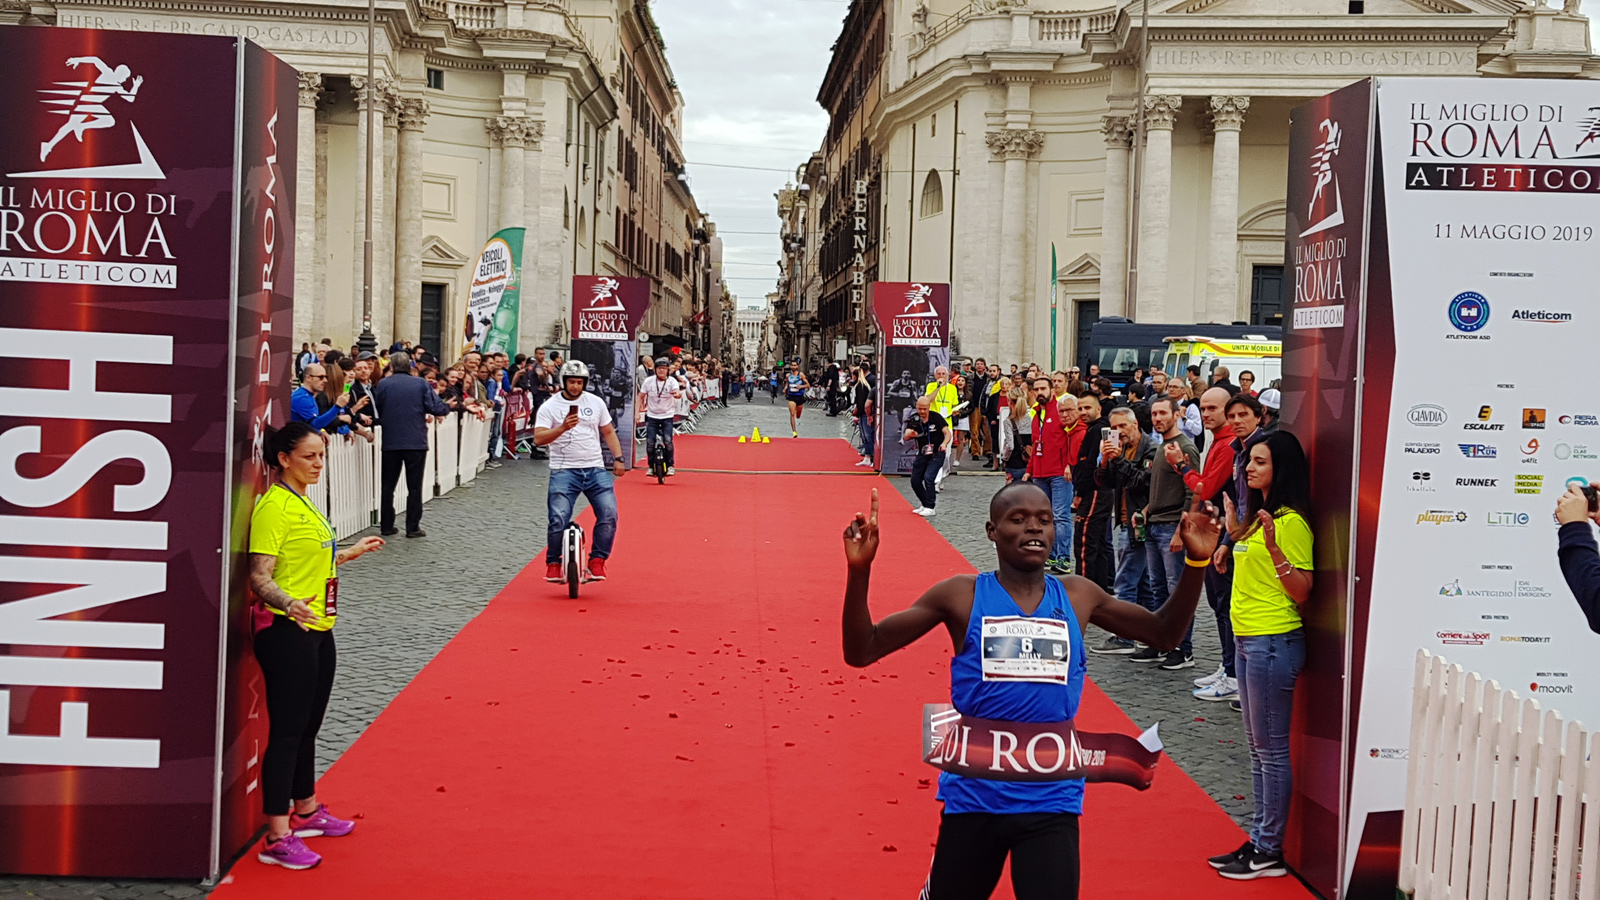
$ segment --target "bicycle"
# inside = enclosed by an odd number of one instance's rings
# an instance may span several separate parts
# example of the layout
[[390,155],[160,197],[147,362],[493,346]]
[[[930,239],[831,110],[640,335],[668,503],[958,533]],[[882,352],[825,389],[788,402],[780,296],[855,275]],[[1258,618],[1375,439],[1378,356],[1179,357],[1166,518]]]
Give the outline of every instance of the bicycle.
[[568,588],[569,598],[576,599],[579,595],[579,585],[586,580],[586,568],[583,563],[584,539],[584,531],[577,522],[572,522],[564,532],[561,559],[563,578]]

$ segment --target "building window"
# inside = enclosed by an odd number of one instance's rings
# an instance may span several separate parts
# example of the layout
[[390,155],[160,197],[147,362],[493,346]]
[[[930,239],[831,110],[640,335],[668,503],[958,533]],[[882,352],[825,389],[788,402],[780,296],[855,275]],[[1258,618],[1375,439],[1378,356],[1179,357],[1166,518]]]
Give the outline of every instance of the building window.
[[931,118],[931,132],[930,137],[937,137],[937,131],[938,117],[935,113]]
[[443,336],[445,285],[424,283],[421,289],[421,312],[419,326],[418,341],[435,356],[439,354],[443,345]]
[[942,185],[937,170],[930,170],[924,183],[921,195],[921,217],[928,217],[940,214],[943,208]]
[[444,70],[432,68],[426,68],[426,85],[428,89],[437,90],[444,90]]
[[1251,300],[1251,324],[1282,325],[1283,315],[1282,291],[1284,276],[1284,267],[1280,265],[1254,265],[1252,269]]

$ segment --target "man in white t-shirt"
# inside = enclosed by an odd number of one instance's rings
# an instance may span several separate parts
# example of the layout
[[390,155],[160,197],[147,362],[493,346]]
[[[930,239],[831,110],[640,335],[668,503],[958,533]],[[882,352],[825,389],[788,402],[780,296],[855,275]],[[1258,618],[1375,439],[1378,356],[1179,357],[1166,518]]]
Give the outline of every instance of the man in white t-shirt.
[[[562,391],[541,405],[535,417],[534,444],[548,448],[550,472],[548,485],[547,582],[562,582],[560,551],[564,532],[570,524],[574,503],[580,493],[589,499],[596,517],[588,567],[588,580],[606,580],[605,561],[610,555],[617,529],[618,509],[613,488],[613,477],[623,477],[628,467],[607,405],[599,396],[585,391],[589,375],[587,365],[575,359],[564,364],[560,372]],[[606,471],[601,450],[602,437],[613,458],[613,472]]]
[[645,427],[645,447],[652,447],[660,434],[665,447],[665,457],[668,475],[675,475],[674,432],[674,419],[678,410],[678,402],[684,395],[687,386],[677,377],[669,374],[670,366],[665,358],[656,361],[653,374],[642,382],[636,407],[640,411],[639,420]]

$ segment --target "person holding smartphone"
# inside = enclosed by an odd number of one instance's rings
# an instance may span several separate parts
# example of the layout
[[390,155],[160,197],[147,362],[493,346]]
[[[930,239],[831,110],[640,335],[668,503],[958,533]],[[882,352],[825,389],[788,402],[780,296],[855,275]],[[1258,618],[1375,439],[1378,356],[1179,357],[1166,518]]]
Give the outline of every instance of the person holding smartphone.
[[[588,566],[588,581],[606,580],[606,561],[611,555],[619,519],[613,479],[625,476],[628,466],[608,407],[600,397],[585,390],[590,375],[587,365],[574,359],[561,367],[562,391],[541,407],[535,421],[534,444],[549,448],[550,477],[548,487],[547,582],[562,583],[560,555],[563,535],[571,521],[575,500],[580,493],[589,499],[596,517]],[[602,439],[612,455],[612,472],[606,470],[601,449]]]
[[1600,553],[1590,522],[1600,523],[1600,493],[1594,485],[1573,481],[1568,483],[1567,490],[1558,500],[1555,515],[1560,525],[1558,536],[1558,559],[1564,577],[1570,590],[1584,614],[1592,631],[1600,634]]

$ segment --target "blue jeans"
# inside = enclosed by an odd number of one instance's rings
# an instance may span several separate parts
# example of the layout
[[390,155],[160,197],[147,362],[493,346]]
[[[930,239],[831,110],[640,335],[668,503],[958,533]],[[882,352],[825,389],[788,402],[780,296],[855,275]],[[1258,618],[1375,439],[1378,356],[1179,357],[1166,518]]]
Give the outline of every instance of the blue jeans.
[[866,418],[862,417],[858,420],[861,442],[861,454],[864,458],[871,459],[875,457],[875,425]]
[[919,453],[914,457],[911,470],[912,488],[922,507],[928,509],[935,509],[937,500],[936,477],[942,466],[946,455],[945,452],[936,452],[930,455]]
[[1256,636],[1236,635],[1235,646],[1239,695],[1251,761],[1254,807],[1250,839],[1262,853],[1280,853],[1292,792],[1292,770],[1290,756],[1290,728],[1296,680],[1305,662],[1305,636],[1303,628],[1281,634]]
[[647,417],[645,421],[646,425],[645,445],[647,449],[652,446],[658,434],[662,435],[662,439],[664,443],[666,466],[675,466],[674,441],[674,423],[672,419],[659,419]]
[[1137,603],[1147,609],[1154,611],[1165,598],[1157,599],[1153,581],[1148,570],[1146,542],[1135,540],[1131,526],[1117,526],[1114,533],[1114,544],[1118,562],[1114,584],[1114,595],[1121,600]]
[[1045,489],[1050,496],[1056,532],[1051,557],[1056,560],[1067,561],[1072,560],[1073,524],[1072,508],[1074,493],[1073,483],[1067,476],[1033,478],[1033,481]]
[[575,500],[580,493],[587,497],[594,509],[596,519],[589,558],[605,559],[610,555],[617,530],[618,514],[612,473],[597,467],[593,468],[550,470],[547,505],[547,564],[559,564],[563,535],[571,520]]
[[[1148,570],[1152,577],[1158,605],[1166,601],[1178,584],[1185,567],[1183,551],[1169,552],[1170,543],[1178,528],[1178,523],[1147,525],[1146,553]],[[1192,620],[1179,648],[1186,655],[1192,655],[1193,624]]]

